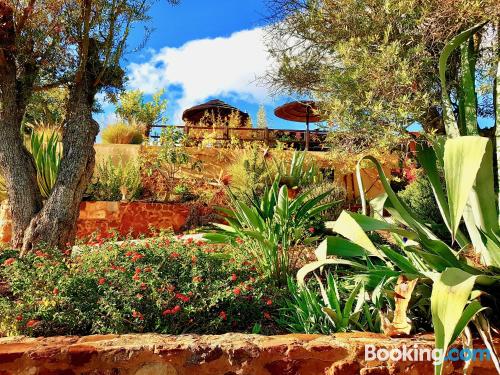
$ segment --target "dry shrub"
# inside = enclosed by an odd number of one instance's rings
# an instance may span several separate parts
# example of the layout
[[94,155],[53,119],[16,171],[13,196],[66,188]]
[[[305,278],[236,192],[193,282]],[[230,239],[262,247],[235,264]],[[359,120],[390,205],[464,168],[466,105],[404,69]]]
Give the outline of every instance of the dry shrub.
[[143,130],[141,127],[134,123],[117,122],[106,127],[102,132],[102,138],[104,143],[109,144],[141,144],[144,140]]

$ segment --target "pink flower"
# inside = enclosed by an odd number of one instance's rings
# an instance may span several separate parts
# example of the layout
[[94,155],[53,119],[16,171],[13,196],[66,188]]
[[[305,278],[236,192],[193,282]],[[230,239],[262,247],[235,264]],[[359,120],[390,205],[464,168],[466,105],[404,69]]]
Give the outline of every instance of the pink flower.
[[233,281],[236,281],[237,279],[237,278],[236,274],[233,273],[231,277],[232,282]]
[[223,320],[227,320],[227,314],[223,311],[222,310],[219,314],[219,317]]
[[308,228],[308,230],[311,234],[315,232],[315,229],[313,227],[309,227],[311,228]]

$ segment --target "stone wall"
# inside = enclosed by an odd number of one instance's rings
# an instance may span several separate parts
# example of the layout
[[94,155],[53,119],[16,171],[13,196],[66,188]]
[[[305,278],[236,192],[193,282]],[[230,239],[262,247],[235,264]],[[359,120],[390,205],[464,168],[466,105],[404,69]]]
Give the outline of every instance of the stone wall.
[[[192,215],[203,217],[211,214],[211,209],[188,204],[172,203],[117,202],[82,202],[80,206],[80,212],[77,224],[77,238],[85,238],[97,232],[106,235],[116,230],[120,235],[124,236],[130,233],[135,238],[143,235],[147,236],[151,234],[151,229],[181,231]],[[11,226],[10,213],[6,204],[1,204],[0,209],[0,242],[7,243],[11,241]]]
[[[393,339],[373,334],[338,334],[334,336],[306,335],[266,336],[238,334],[229,334],[218,336],[196,336],[192,335],[174,336],[146,334],[139,335],[37,338],[0,338],[0,375],[177,375],[235,375],[239,374],[256,375],[385,375],[394,374],[421,375],[434,374],[431,361],[365,361],[364,356],[364,344],[372,344],[379,348],[394,348],[417,345],[422,348],[433,348],[432,337],[413,339]],[[474,361],[471,373],[476,375],[496,374],[492,361]],[[448,375],[463,374],[463,362],[446,362],[443,373]]]

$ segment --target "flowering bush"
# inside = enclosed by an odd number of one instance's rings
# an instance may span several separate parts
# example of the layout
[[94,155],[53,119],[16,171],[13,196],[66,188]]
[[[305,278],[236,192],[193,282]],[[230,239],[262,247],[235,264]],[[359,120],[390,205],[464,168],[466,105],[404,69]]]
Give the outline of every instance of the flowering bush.
[[235,255],[229,247],[209,245],[191,240],[181,241],[168,236],[145,242],[106,243],[101,246],[82,247],[78,254],[71,257],[56,251],[39,250],[21,259],[11,255],[2,259],[0,280],[6,281],[11,292],[0,296],[0,330],[0,334],[56,335],[106,333],[151,332],[178,334],[187,332],[206,333],[222,333],[230,331],[253,331],[258,327],[265,333],[274,333],[275,325],[272,318],[279,303],[279,292],[270,288],[268,283],[256,272],[251,262]]

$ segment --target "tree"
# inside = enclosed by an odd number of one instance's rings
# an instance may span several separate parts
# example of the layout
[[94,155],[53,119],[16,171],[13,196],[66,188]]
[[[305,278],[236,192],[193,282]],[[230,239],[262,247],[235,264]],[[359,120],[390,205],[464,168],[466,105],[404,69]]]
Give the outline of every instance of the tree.
[[257,115],[257,127],[261,129],[266,129],[268,126],[267,121],[267,117],[264,105],[260,105],[259,108]]
[[[350,130],[352,134],[361,134],[368,129],[374,146],[376,139],[396,133],[401,134],[411,123],[419,122],[428,131],[436,130],[443,131],[442,112],[439,101],[441,96],[438,68],[439,53],[446,42],[459,32],[476,24],[499,17],[500,9],[496,0],[399,0],[395,1],[375,0],[271,0],[271,22],[266,39],[268,48],[278,63],[276,69],[269,72],[265,79],[278,92],[291,92],[314,96],[322,103],[322,109],[327,115],[336,130]],[[480,60],[479,75],[484,73],[485,82],[491,77],[490,68],[493,61],[490,46],[480,42],[493,28],[489,27],[470,44],[472,58]],[[462,93],[458,91],[460,76],[459,63],[460,57],[458,52],[452,56],[448,73],[449,87],[457,116]],[[491,102],[485,100],[479,107],[480,114],[491,116]]]
[[[120,59],[127,47],[126,42],[131,26],[138,22],[147,20],[147,11],[152,2],[137,0],[21,0],[0,0],[0,131],[2,135],[0,146],[0,166],[5,176],[13,224],[13,247],[22,248],[23,254],[41,243],[62,248],[74,240],[76,222],[83,193],[92,177],[95,161],[95,152],[93,146],[99,128],[97,122],[91,117],[96,93],[104,89],[111,90],[121,86],[123,72],[119,66]],[[36,173],[33,158],[24,146],[20,130],[28,102],[34,93],[61,86],[68,86],[68,103],[62,134],[63,155],[57,180],[47,201],[43,202],[36,181]]]
[[130,90],[122,93],[119,97],[119,102],[116,108],[115,113],[129,123],[135,123],[144,126],[144,132],[146,137],[149,137],[150,133],[152,127],[165,120],[165,112],[167,105],[167,100],[161,98],[164,94],[164,89],[152,95],[152,101],[148,102],[145,102],[144,94],[139,90]]

